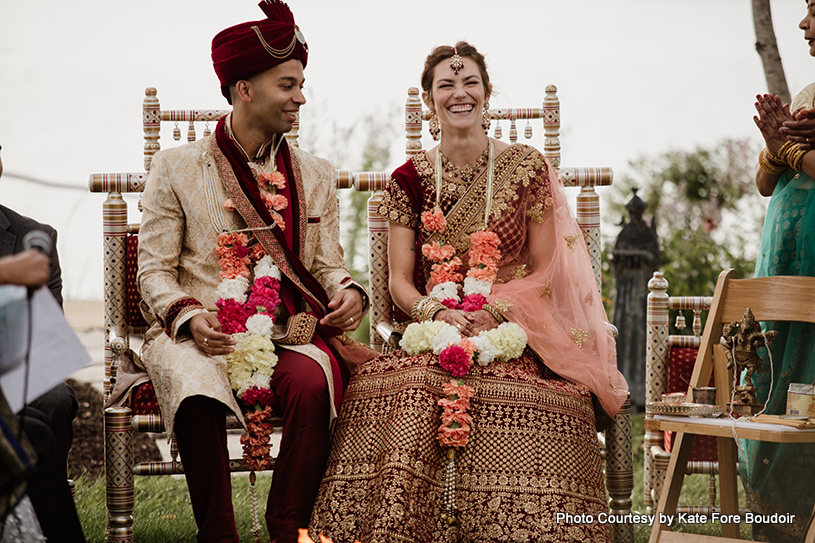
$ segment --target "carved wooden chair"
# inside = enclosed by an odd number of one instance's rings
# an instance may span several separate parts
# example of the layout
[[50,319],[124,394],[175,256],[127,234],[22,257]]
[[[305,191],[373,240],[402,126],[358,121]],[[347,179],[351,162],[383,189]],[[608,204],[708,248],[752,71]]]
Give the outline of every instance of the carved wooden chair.
[[[608,168],[560,168],[560,148],[559,137],[560,113],[556,86],[547,86],[542,108],[490,110],[490,117],[495,121],[494,136],[499,140],[502,136],[501,122],[509,123],[509,141],[514,144],[518,139],[517,121],[528,121],[523,131],[526,139],[533,137],[530,120],[541,119],[544,127],[544,153],[558,172],[565,186],[581,188],[577,201],[577,217],[586,241],[599,289],[600,285],[600,222],[599,197],[593,187],[611,185],[613,172]],[[371,347],[382,352],[387,352],[397,346],[399,338],[392,323],[392,303],[388,288],[387,247],[388,227],[387,220],[377,215],[376,210],[382,198],[382,192],[375,187],[375,191],[369,200],[368,224],[370,239],[370,254],[369,285],[371,298],[370,321]],[[630,400],[627,400],[617,416],[615,423],[604,435],[604,449],[606,484],[610,497],[609,504],[612,514],[630,513],[633,484],[633,467]],[[418,88],[410,87],[405,108],[406,142],[406,155],[408,159],[422,150],[422,123],[430,118],[429,111],[423,110]],[[614,542],[633,542],[633,527],[629,525],[614,525]]]
[[[136,286],[138,224],[128,224],[128,205],[121,194],[143,192],[152,159],[159,149],[162,123],[171,123],[174,141],[182,140],[180,123],[186,123],[186,142],[195,141],[199,134],[210,135],[210,124],[214,125],[230,110],[161,110],[155,88],[146,88],[143,106],[144,154],[144,172],[130,173],[99,173],[90,175],[89,186],[91,192],[108,193],[103,208],[105,336],[105,360],[104,391],[106,400],[112,391],[118,367],[125,356],[139,356],[131,351],[131,341],[138,342],[138,336],[146,331],[147,326],[138,307],[141,298]],[[129,407],[105,409],[106,485],[107,533],[109,541],[132,542],[133,535],[134,475],[163,475],[183,473],[174,438],[170,441],[170,461],[134,463],[133,431],[164,433],[164,424],[155,397],[150,381],[133,390],[129,398]],[[369,185],[382,189],[386,177],[384,173],[337,171],[338,188],[353,188],[364,191],[370,190]],[[229,460],[232,472],[250,470],[242,458]],[[296,122],[292,131],[285,136],[293,146],[298,142],[299,122]],[[227,429],[237,429],[241,426],[233,415],[227,418]],[[280,428],[279,419],[272,420],[276,428]]]
[[[737,472],[737,446],[735,438],[775,442],[815,443],[815,429],[800,429],[786,426],[725,418],[693,418],[665,415],[655,415],[644,422],[647,431],[677,431],[663,489],[654,513],[658,515],[652,527],[650,543],[677,541],[709,542],[715,539],[707,535],[675,534],[661,519],[675,513],[693,442],[696,436],[712,436],[717,439],[720,486],[720,515],[738,515]],[[815,322],[815,277],[777,277],[746,279],[736,279],[734,270],[725,270],[719,275],[688,388],[707,384],[713,374],[718,391],[716,403],[726,411],[732,379],[727,367],[724,352],[719,345],[724,325],[740,320],[747,308],[751,309],[757,321],[790,321]],[[728,541],[739,540],[739,522],[722,523],[722,535]],[[815,541],[815,530],[809,530],[805,539],[809,542]]]
[[[653,278],[648,282],[649,291],[646,322],[646,402],[658,402],[665,393],[686,392],[701,340],[701,314],[710,308],[712,297],[697,296],[683,297],[667,295],[668,283],[661,272],[654,272]],[[658,501],[670,457],[674,436],[671,432],[646,430],[644,440],[644,501],[647,512],[651,513]],[[701,437],[695,441],[686,470],[686,474],[706,474],[710,476],[709,504],[700,506],[678,506],[678,512],[711,514],[716,505],[717,446],[715,438],[708,436]],[[670,334],[669,323],[671,312],[676,314],[676,329],[681,332],[686,329],[685,312],[692,312],[692,335]],[[646,413],[646,419],[652,419],[653,415]]]

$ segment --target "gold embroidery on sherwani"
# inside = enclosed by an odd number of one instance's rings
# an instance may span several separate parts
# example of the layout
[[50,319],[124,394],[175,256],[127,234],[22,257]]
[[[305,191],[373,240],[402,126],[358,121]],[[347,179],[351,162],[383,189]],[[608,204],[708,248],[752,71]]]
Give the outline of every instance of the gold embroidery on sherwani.
[[309,313],[297,313],[288,319],[286,332],[284,336],[279,338],[271,337],[277,343],[291,345],[302,345],[310,342],[315,332],[318,321],[317,317]]
[[[285,255],[285,251],[269,228],[263,221],[249,200],[243,193],[229,161],[220,149],[215,138],[211,138],[211,149],[223,184],[231,198],[237,212],[242,216],[248,227],[253,229],[254,236],[272,258],[282,273],[288,277],[298,288],[301,292],[309,296],[323,311],[327,311],[322,303],[307,289],[292,268]],[[292,166],[295,173],[295,182],[291,189],[300,191],[298,195],[301,205],[305,206],[302,182],[299,175],[299,166],[292,153]],[[304,233],[307,217],[304,207],[301,210],[300,228]],[[302,245],[305,236],[301,236]]]
[[563,237],[567,244],[567,246],[573,253],[576,248],[581,237],[580,234],[571,234]]
[[589,332],[584,330],[575,328],[571,328],[572,340],[577,346],[581,348],[590,335]]

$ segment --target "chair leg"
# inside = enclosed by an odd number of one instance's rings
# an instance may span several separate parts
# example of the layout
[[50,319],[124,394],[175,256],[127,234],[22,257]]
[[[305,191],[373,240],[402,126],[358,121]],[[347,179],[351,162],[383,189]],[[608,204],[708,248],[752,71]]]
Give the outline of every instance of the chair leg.
[[649,543],[658,543],[663,531],[671,530],[666,518],[675,517],[676,510],[693,442],[693,434],[686,434],[678,431],[675,436],[670,462],[664,484],[655,513],[657,517],[654,521]]
[[[617,515],[625,515],[631,512],[632,502],[631,497],[633,490],[633,460],[630,395],[616,416],[614,424],[606,432],[606,485],[610,497],[609,504],[611,513]],[[634,543],[633,524],[614,524],[612,528],[612,542],[617,543]]]
[[[736,465],[737,459],[737,448],[735,440],[729,437],[721,438],[717,438],[718,444],[720,495],[721,511],[723,515],[738,515],[738,497]],[[736,522],[722,523],[722,536],[736,539],[740,539],[740,524]]]
[[104,413],[105,433],[105,455],[107,522],[107,540],[112,543],[133,543],[133,536],[134,477],[133,472],[134,453],[133,444],[132,415],[130,408],[108,408]]

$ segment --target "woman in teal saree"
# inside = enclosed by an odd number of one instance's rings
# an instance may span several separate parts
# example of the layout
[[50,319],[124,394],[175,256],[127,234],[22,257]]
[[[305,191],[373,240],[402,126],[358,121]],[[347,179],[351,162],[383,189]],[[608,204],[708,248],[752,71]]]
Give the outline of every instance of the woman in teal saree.
[[[771,197],[766,215],[755,273],[756,277],[787,275],[800,276],[815,276],[815,153],[809,152],[810,143],[815,141],[815,131],[807,126],[814,110],[815,84],[811,84],[797,95],[790,106],[780,104],[781,100],[772,95],[758,96],[756,106],[760,115],[755,118],[767,146],[761,153],[756,171],[756,181],[760,194]],[[767,521],[753,524],[753,539],[760,541],[801,541],[815,504],[815,448],[810,444],[776,443],[742,440],[739,444],[739,467],[749,509]],[[787,391],[790,383],[815,383],[815,324],[766,321],[763,325],[764,330],[777,330],[780,334],[763,356],[766,370],[752,376],[760,402],[766,402],[765,413],[778,415],[786,412]],[[815,6],[808,6],[808,13],[800,25],[808,39],[815,38]],[[793,522],[772,522],[774,513],[791,513],[795,515]]]

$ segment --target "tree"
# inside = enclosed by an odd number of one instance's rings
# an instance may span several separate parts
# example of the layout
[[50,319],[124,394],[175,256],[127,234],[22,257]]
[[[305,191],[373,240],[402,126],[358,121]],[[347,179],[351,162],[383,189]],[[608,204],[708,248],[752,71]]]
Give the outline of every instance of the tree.
[[761,59],[769,92],[780,96],[784,103],[790,103],[791,99],[773,27],[770,0],[752,0],[753,19],[756,37],[755,47]]
[[[624,205],[631,198],[631,187],[639,187],[641,196],[648,204],[646,215],[654,217],[660,239],[662,263],[660,267],[669,283],[671,294],[679,296],[709,295],[713,292],[718,274],[725,268],[735,268],[741,278],[753,276],[766,204],[755,189],[753,167],[758,151],[754,143],[740,140],[724,140],[711,148],[697,148],[691,151],[670,151],[653,158],[640,158],[630,164],[633,171],[614,184],[610,205],[610,216],[625,217]],[[610,285],[605,285],[604,292],[612,292]]]

